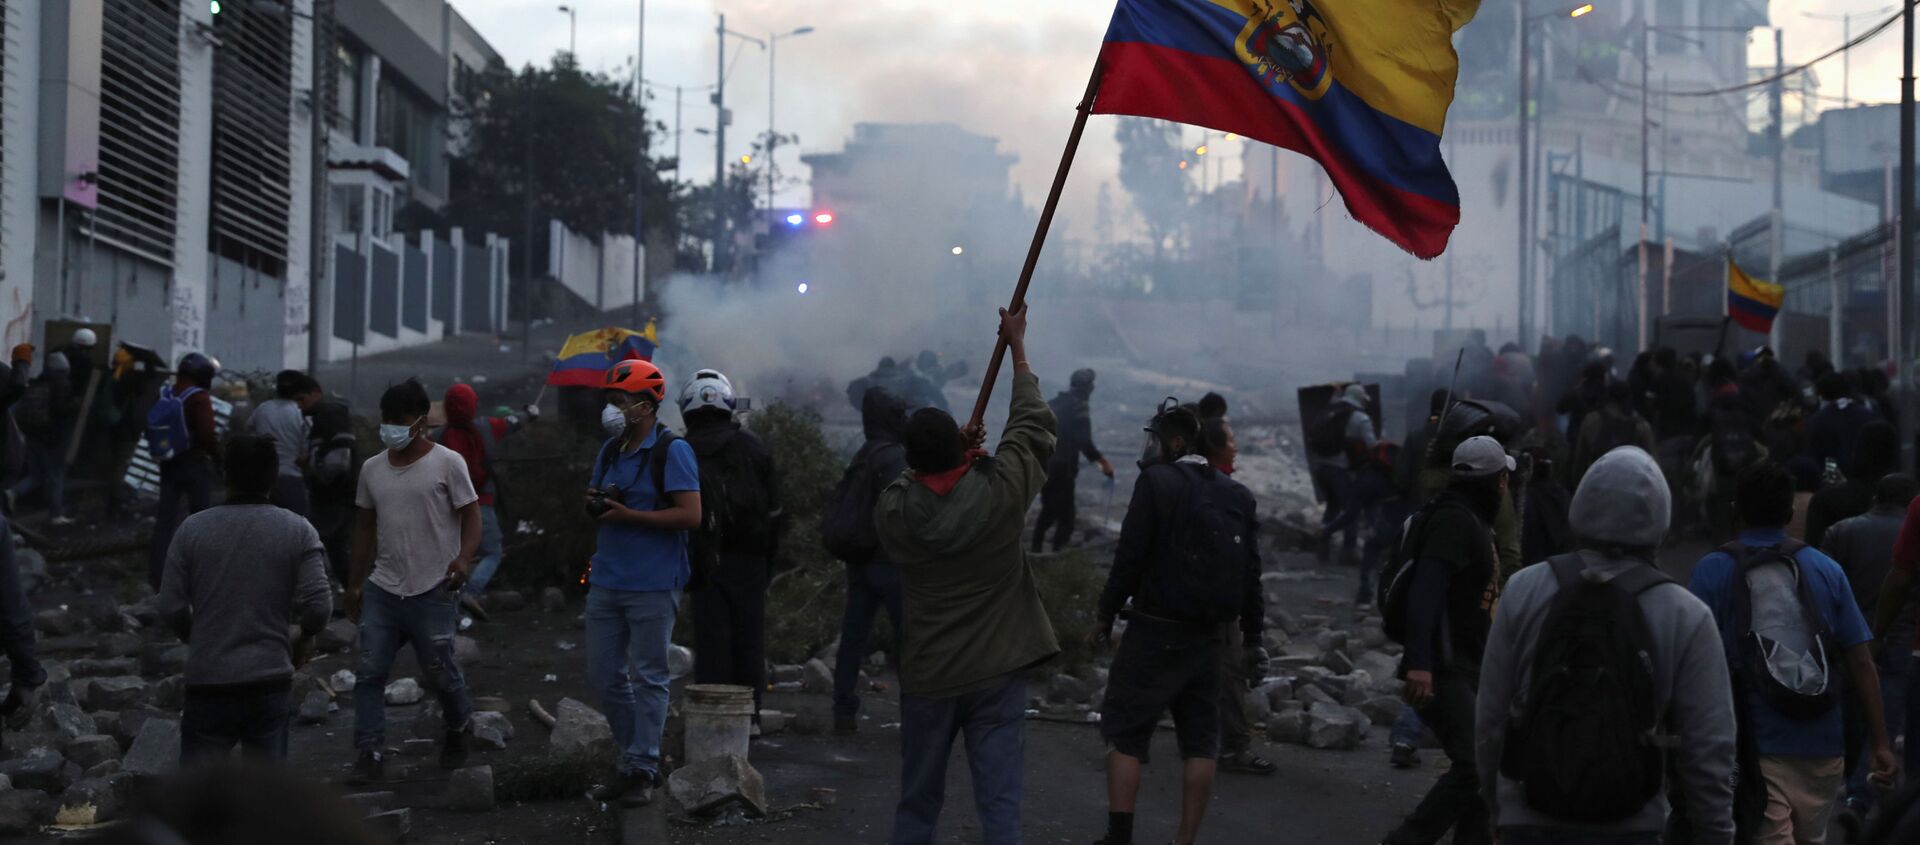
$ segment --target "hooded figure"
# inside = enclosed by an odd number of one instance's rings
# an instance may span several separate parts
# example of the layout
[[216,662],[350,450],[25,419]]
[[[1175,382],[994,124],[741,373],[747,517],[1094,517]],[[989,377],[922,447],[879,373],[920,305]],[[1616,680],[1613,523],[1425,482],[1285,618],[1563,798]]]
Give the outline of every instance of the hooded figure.
[[[847,563],[847,593],[835,666],[833,697],[835,733],[848,736],[858,732],[860,676],[877,616],[885,610],[893,636],[882,647],[894,669],[898,669],[900,637],[905,622],[899,572],[882,548],[866,561]],[[865,441],[852,463],[864,465],[868,475],[865,490],[874,491],[874,498],[907,471],[904,445],[908,426],[906,402],[883,388],[867,388],[861,406]],[[865,503],[865,512],[872,513],[874,502]]]
[[1030,551],[1037,554],[1042,550],[1043,540],[1050,527],[1057,526],[1053,548],[1057,552],[1066,546],[1076,525],[1077,507],[1075,492],[1081,460],[1099,465],[1106,476],[1112,478],[1114,474],[1111,464],[1094,444],[1091,428],[1089,399],[1094,388],[1095,371],[1081,368],[1071,375],[1068,390],[1062,392],[1048,403],[1057,421],[1059,434],[1055,450],[1047,465],[1047,480],[1041,491],[1041,509],[1033,534]]
[[497,572],[504,555],[498,486],[493,467],[501,440],[524,427],[530,418],[533,407],[529,406],[529,416],[478,417],[478,396],[468,384],[456,383],[448,388],[442,401],[447,424],[432,435],[433,440],[458,454],[466,464],[472,484],[479,497],[478,501],[482,524],[482,537],[471,575],[462,589],[461,604],[474,618],[485,619],[486,615],[477,600]]
[[[1683,585],[1669,582],[1641,591],[1637,599],[1649,629],[1658,732],[1673,738],[1668,761],[1672,769],[1667,787],[1682,797],[1695,842],[1730,842],[1734,832],[1732,775],[1735,767],[1735,722],[1728,671],[1718,630],[1709,608]],[[1656,834],[1666,829],[1670,803],[1663,789],[1636,814],[1604,825],[1587,825],[1547,815],[1527,806],[1524,786],[1501,773],[1509,722],[1526,712],[1536,653],[1560,587],[1553,565],[1537,563],[1515,574],[1506,586],[1484,651],[1476,711],[1476,759],[1482,783],[1497,783],[1490,806],[1495,828],[1545,828],[1573,833]],[[1654,552],[1667,533],[1671,510],[1670,490],[1656,461],[1642,449],[1628,446],[1612,450],[1592,464],[1573,497],[1570,519],[1582,550],[1552,559],[1577,561],[1587,579],[1605,582],[1653,564]]]

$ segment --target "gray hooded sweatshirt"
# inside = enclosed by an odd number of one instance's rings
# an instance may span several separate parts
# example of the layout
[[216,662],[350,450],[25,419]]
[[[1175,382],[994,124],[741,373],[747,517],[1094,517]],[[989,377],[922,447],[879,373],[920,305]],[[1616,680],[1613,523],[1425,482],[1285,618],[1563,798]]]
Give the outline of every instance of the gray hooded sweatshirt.
[[[1735,718],[1724,651],[1710,610],[1680,583],[1645,590],[1638,599],[1652,636],[1655,694],[1661,718],[1660,731],[1676,740],[1668,758],[1700,844],[1723,845],[1733,842],[1732,778],[1736,753]],[[1536,651],[1559,586],[1549,566],[1535,563],[1511,578],[1496,612],[1484,657],[1476,713],[1477,766],[1494,824],[1500,827],[1540,827],[1599,833],[1663,831],[1669,810],[1665,789],[1638,813],[1608,825],[1577,824],[1536,812],[1525,804],[1522,785],[1498,774],[1508,722],[1524,712]],[[1655,460],[1636,446],[1611,450],[1592,465],[1571,500],[1570,521],[1587,550],[1581,551],[1590,577],[1609,580],[1647,561],[1595,551],[1595,547],[1653,549],[1663,540],[1669,524],[1670,498],[1666,482]]]

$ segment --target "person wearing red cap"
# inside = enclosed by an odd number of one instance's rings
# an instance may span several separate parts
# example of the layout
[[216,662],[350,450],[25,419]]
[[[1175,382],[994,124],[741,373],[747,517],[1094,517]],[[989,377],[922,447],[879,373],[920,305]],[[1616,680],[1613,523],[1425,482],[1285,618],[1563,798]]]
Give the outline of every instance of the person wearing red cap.
[[449,387],[442,402],[447,423],[430,435],[433,441],[457,453],[466,463],[471,481],[477,493],[482,525],[481,542],[471,576],[462,589],[460,600],[463,610],[473,618],[486,622],[487,616],[479,600],[498,570],[504,556],[501,523],[498,513],[500,493],[494,468],[500,442],[539,417],[537,405],[525,405],[524,415],[478,416],[478,395],[470,385],[457,383]]

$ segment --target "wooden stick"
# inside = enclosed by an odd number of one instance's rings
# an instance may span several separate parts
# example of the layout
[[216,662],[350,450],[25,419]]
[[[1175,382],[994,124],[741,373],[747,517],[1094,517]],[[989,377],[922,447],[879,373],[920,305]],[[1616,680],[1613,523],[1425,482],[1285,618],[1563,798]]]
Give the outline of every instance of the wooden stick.
[[[1031,245],[1008,310],[1017,311],[1022,307],[1074,159],[1103,76],[1104,66],[1096,61],[1084,96],[1076,108],[1077,114],[1038,223]],[[975,427],[982,425],[985,412],[1008,346],[1006,339],[1002,336],[996,342],[994,351],[983,376],[983,380],[969,424]]]
[[102,378],[101,368],[97,363],[89,374],[85,395],[82,400],[79,415],[75,422],[64,459],[64,465],[71,467],[75,461],[90,418],[95,397]]

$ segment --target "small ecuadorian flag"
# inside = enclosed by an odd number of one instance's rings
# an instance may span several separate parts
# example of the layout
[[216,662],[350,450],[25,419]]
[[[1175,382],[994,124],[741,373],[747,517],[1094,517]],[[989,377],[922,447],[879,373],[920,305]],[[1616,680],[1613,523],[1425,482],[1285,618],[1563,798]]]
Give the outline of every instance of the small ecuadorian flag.
[[1768,333],[1784,301],[1785,291],[1783,286],[1754,279],[1729,260],[1728,265],[1728,315],[1738,324],[1754,332]]
[[613,327],[599,329],[570,336],[557,357],[546,383],[550,385],[597,387],[604,381],[606,371],[619,361],[635,359],[650,360],[657,346],[657,329],[650,320],[644,331]]

